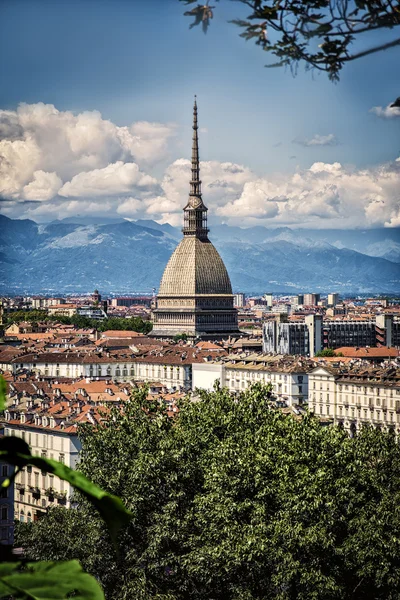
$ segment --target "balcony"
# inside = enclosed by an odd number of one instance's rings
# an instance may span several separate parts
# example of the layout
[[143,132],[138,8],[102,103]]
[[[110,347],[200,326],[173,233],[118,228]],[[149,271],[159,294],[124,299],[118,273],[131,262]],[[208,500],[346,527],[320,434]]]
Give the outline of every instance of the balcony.
[[32,490],[32,496],[36,499],[40,499],[41,495],[41,492],[39,488],[38,487],[34,487]]
[[20,491],[21,494],[23,494],[25,490],[25,484],[21,483],[16,483],[15,485],[16,489]]
[[53,502],[57,494],[56,490],[53,488],[51,487],[46,489],[44,495],[48,498],[50,502]]

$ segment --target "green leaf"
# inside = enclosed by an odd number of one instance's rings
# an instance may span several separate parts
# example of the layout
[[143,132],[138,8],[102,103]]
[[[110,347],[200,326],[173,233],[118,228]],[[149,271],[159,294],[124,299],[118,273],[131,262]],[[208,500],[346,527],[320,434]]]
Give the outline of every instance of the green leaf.
[[0,565],[0,599],[12,595],[13,599],[30,600],[64,600],[72,595],[77,600],[104,600],[104,594],[96,579],[83,571],[78,561],[74,560],[65,562],[46,562],[28,563],[25,570],[21,570],[21,563],[4,563]]
[[7,393],[6,383],[3,377],[1,375],[0,378],[0,411],[4,411],[6,407],[6,391]]

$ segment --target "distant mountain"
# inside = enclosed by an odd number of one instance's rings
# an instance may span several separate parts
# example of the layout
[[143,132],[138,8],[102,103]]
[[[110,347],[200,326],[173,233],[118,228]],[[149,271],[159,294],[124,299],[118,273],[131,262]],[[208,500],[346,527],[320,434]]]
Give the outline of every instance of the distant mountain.
[[[161,225],[149,220],[133,222],[117,219],[99,223],[94,219],[83,222],[68,219],[45,224],[38,224],[30,220],[13,220],[0,215],[0,293],[24,293],[88,291],[97,287],[103,292],[151,291],[153,287],[158,288],[165,265],[182,235],[180,229],[167,224]],[[323,292],[336,291],[343,293],[400,293],[400,263],[391,262],[398,256],[399,230],[392,229],[363,232],[330,232],[325,236],[319,231],[283,228],[269,229],[258,227],[246,229],[219,225],[212,227],[210,237],[220,253],[228,269],[234,290],[255,293],[279,291],[293,293],[310,290]],[[361,245],[360,237],[369,254],[382,254],[383,258],[336,245],[353,240],[353,245]],[[392,259],[387,261],[386,254]]]

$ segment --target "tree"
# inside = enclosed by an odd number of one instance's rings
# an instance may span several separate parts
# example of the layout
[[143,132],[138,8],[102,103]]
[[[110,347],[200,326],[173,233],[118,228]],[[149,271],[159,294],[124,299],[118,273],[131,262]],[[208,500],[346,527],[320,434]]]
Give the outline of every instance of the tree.
[[[123,413],[114,410],[103,426],[96,428],[85,426],[81,432],[83,448],[80,468],[95,477],[96,483],[121,496],[133,514],[132,521],[119,537],[119,554],[115,553],[105,534],[103,526],[84,499],[76,510],[54,509],[37,523],[19,526],[18,542],[23,544],[30,558],[49,558],[68,559],[74,554],[81,557],[83,566],[101,581],[108,599],[187,599],[243,600],[273,598],[278,600],[341,599],[397,599],[400,586],[400,448],[394,436],[368,427],[352,440],[339,427],[322,427],[316,418],[309,415],[300,420],[271,407],[268,398],[270,388],[257,384],[236,398],[217,387],[213,393],[201,392],[195,403],[185,399],[176,418],[169,417],[163,406],[146,400],[147,390],[136,391]],[[61,522],[69,540],[69,548],[58,542]]]
[[119,317],[110,317],[101,321],[84,316],[76,314],[70,317],[61,315],[48,315],[46,311],[17,311],[6,316],[5,321],[6,324],[18,323],[22,321],[31,322],[43,321],[48,322],[60,322],[64,324],[74,325],[80,328],[87,328],[96,329],[102,331],[111,330],[126,330],[138,332],[146,334],[152,330],[152,325],[151,321],[145,320],[140,317],[131,317],[127,318]]
[[322,350],[317,352],[315,355],[317,357],[332,357],[336,355],[335,352],[336,351],[332,348],[326,348]]
[[[400,25],[400,6],[398,0],[236,0],[248,7],[250,12],[247,20],[235,19],[231,21],[242,29],[240,36],[247,40],[252,40],[264,50],[278,58],[278,62],[265,65],[268,67],[289,66],[295,73],[299,64],[303,64],[308,68],[316,69],[327,73],[330,79],[338,80],[341,69],[347,63],[376,52],[400,45],[400,37],[382,42],[365,49],[353,50],[353,44],[362,41],[369,32],[380,30],[386,32]],[[205,33],[213,16],[214,6],[210,6],[208,1],[203,5],[199,4],[183,14],[195,18],[190,27],[201,24]],[[179,0],[187,5],[195,4],[198,0]]]
[[188,338],[186,333],[181,333],[183,334],[178,334],[174,336],[173,340],[176,344],[177,343],[180,341],[184,341],[186,342]]

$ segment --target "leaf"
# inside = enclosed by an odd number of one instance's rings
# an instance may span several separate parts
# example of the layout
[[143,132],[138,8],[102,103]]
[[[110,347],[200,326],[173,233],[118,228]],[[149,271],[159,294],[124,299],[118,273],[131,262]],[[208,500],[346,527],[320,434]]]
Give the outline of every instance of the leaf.
[[100,586],[94,577],[85,573],[77,560],[62,562],[46,562],[28,563],[25,570],[21,570],[21,563],[1,563],[0,568],[0,599],[12,595],[13,599],[30,600],[64,600],[72,595],[77,600],[104,600],[104,595]]
[[0,411],[4,411],[6,407],[6,394],[7,392],[6,383],[3,377],[1,375],[0,378]]

